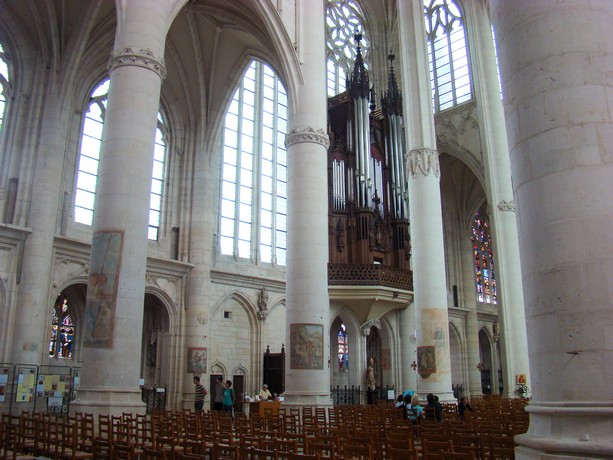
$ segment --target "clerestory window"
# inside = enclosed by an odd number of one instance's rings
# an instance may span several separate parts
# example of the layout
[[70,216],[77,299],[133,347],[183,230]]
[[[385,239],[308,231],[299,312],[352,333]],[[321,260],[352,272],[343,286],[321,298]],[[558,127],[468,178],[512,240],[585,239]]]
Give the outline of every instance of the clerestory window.
[[247,69],[225,115],[223,140],[222,186],[220,212],[220,251],[224,255],[282,266],[286,265],[287,197],[287,164],[285,142],[287,127],[287,94],[279,78],[269,66],[254,60]]
[[[76,190],[75,195],[75,222],[92,226],[96,193],[98,169],[103,127],[106,113],[108,93],[110,80],[106,79],[98,85],[91,95],[87,111],[84,117],[78,166]],[[150,199],[148,238],[153,241],[158,239],[160,226],[163,188],[167,150],[167,142],[168,130],[162,114],[158,112],[158,126],[156,130]]]
[[439,112],[470,100],[472,95],[471,79],[469,69],[468,52],[463,15],[461,10],[454,0],[424,0],[424,7],[427,38],[427,43],[434,112]]
[[370,41],[364,29],[362,12],[355,2],[351,0],[328,0],[326,13],[327,35],[327,96],[331,97],[346,91],[347,75],[351,74],[356,56],[356,46],[354,38],[355,34],[361,34],[361,40],[362,54],[367,68],[368,57],[370,46]]

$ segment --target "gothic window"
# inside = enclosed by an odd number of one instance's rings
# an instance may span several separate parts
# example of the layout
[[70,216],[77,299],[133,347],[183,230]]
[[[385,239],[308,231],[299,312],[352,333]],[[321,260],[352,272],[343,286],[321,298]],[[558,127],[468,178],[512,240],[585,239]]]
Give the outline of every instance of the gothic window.
[[494,259],[489,224],[480,211],[477,211],[473,219],[472,232],[473,255],[476,280],[477,300],[484,303],[497,304],[497,298]]
[[49,347],[49,358],[72,359],[73,357],[75,329],[71,315],[69,313],[68,299],[62,296],[59,296],[53,311],[52,316],[50,336]]
[[345,324],[341,322],[338,332],[337,336],[338,352],[338,362],[339,370],[344,372],[348,372],[349,356],[349,346],[347,329]]
[[472,99],[471,79],[469,71],[467,45],[464,22],[461,10],[454,0],[424,0],[424,5],[428,52],[434,111],[438,112]]
[[284,142],[287,128],[287,95],[281,82],[273,70],[267,65],[254,60],[249,66],[242,79],[225,116],[223,136],[223,155],[220,223],[220,252],[225,255],[283,266],[286,262],[287,191],[287,162]]
[[[86,114],[83,121],[83,130],[80,149],[75,198],[75,221],[87,225],[92,225],[94,209],[102,134],[106,112],[108,93],[110,80],[106,79],[96,87],[91,96]],[[166,141],[168,133],[162,114],[158,113],[158,125],[155,137],[154,158],[151,187],[148,238],[157,241],[159,232],[165,164],[167,149]]]
[[363,26],[363,16],[359,8],[353,0],[328,0],[326,16],[327,26],[327,93],[329,98],[346,90],[346,80],[352,69],[356,55],[356,48],[353,36],[357,33],[362,34],[361,46],[364,59],[367,63],[370,42]]
[[500,91],[501,99],[503,99],[502,86],[498,56],[496,38],[494,26],[493,25],[491,26],[493,45],[494,43],[494,51],[496,64],[497,74],[499,86]]
[[9,95],[10,89],[9,66],[9,59],[0,43],[0,134],[2,133],[2,129],[4,125],[4,120],[6,112],[6,106],[7,98]]

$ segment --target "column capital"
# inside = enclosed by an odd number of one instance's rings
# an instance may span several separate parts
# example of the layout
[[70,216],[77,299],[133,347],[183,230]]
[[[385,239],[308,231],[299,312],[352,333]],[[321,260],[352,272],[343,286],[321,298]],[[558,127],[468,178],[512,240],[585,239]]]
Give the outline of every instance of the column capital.
[[292,129],[286,136],[285,144],[286,148],[297,143],[316,143],[328,148],[330,144],[328,134],[322,129],[318,129],[311,127],[301,127]]
[[161,79],[165,79],[167,72],[163,58],[156,58],[150,49],[142,48],[137,51],[132,47],[128,46],[120,50],[114,50],[111,55],[107,68],[110,75],[114,69],[123,66],[136,66],[146,68],[158,74]]
[[497,204],[497,208],[501,211],[505,211],[516,212],[516,207],[514,201],[514,200],[505,201],[507,200],[502,200]]
[[438,178],[440,178],[440,167],[438,153],[435,149],[425,148],[417,148],[409,151],[407,155],[408,163],[407,161],[408,172],[413,176],[419,172],[424,176],[428,176],[431,172]]

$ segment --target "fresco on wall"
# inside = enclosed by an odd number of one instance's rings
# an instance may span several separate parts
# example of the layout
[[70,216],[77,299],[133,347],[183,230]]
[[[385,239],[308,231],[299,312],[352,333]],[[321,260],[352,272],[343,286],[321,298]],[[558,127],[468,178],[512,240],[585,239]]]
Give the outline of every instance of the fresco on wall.
[[206,373],[207,365],[207,348],[202,348],[192,347],[188,348],[187,357],[187,373],[198,375]]
[[417,360],[418,370],[419,374],[423,377],[427,377],[431,374],[436,372],[436,354],[434,346],[422,346],[417,348]]
[[315,369],[319,370],[323,369],[323,325],[319,324],[297,323],[290,325],[290,368],[295,369]]
[[117,293],[118,280],[121,262],[124,231],[114,230],[97,232],[93,235],[91,263],[88,286],[85,316],[85,332],[83,342],[85,347],[100,348],[111,348],[113,341],[113,332]]

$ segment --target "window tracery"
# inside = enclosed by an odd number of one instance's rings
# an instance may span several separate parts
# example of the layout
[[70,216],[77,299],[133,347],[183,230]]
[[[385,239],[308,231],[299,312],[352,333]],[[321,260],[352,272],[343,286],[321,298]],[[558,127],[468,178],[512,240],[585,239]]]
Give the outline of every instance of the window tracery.
[[370,42],[363,26],[363,14],[355,2],[351,0],[329,0],[326,12],[327,36],[327,84],[328,98],[340,93],[346,90],[347,75],[351,73],[356,56],[356,50],[354,39],[355,34],[361,34],[362,55],[367,63]]
[[454,0],[424,0],[424,6],[429,64],[434,111],[438,112],[470,100],[472,96],[471,80],[468,62],[468,50],[463,15],[461,10]]

